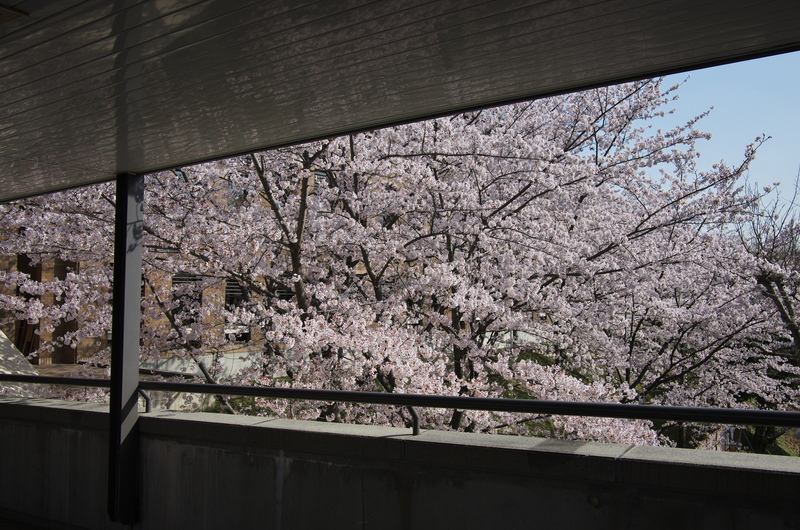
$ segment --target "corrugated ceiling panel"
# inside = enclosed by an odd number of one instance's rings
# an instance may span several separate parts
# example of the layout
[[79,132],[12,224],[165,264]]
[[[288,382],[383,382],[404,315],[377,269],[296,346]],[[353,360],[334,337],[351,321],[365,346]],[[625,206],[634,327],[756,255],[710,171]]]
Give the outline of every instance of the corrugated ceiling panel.
[[273,146],[493,104],[800,48],[800,3],[795,0],[701,0],[659,1],[593,0],[491,1],[424,0],[381,1],[349,0],[325,1],[181,0],[138,2],[131,0],[24,0],[13,5],[31,14],[26,20],[0,27],[0,200],[112,178],[116,173],[148,171]]

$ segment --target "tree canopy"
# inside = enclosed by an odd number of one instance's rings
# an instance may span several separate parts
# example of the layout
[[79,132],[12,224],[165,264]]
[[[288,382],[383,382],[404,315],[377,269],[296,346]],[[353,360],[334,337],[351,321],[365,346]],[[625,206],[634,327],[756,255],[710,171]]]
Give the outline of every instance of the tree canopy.
[[[185,356],[197,360],[209,381],[221,377],[205,359],[236,348],[249,358],[245,368],[226,379],[234,383],[369,391],[704,406],[785,408],[797,406],[800,333],[794,313],[797,272],[794,247],[784,245],[797,226],[765,232],[763,221],[771,218],[741,180],[760,140],[747,148],[739,166],[717,165],[709,173],[696,170],[697,141],[708,137],[691,123],[664,130],[655,127],[675,92],[652,79],[315,142],[146,176],[143,357]],[[65,340],[74,343],[110,329],[110,263],[114,190],[107,184],[1,205],[2,254],[23,254],[35,262],[58,257],[82,265],[64,279],[40,283],[19,270],[0,274],[8,290],[0,299],[9,319],[54,324],[71,319],[80,324]],[[557,436],[631,443],[663,443],[651,422],[578,418],[552,418],[488,412],[427,410],[422,421],[428,427]],[[254,400],[246,405],[251,413],[400,425],[409,419],[390,407]],[[47,291],[60,303],[47,305],[37,298]]]

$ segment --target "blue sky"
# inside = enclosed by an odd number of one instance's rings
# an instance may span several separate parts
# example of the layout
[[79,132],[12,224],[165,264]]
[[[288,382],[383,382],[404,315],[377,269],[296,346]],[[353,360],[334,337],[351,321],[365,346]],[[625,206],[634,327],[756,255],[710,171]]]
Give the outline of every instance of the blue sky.
[[697,144],[701,154],[699,170],[709,169],[713,163],[723,160],[730,165],[735,165],[742,161],[745,146],[761,135],[772,136],[759,150],[756,158],[750,168],[749,181],[764,186],[776,182],[782,182],[783,194],[790,194],[800,166],[800,52],[792,53],[669,76],[663,85],[667,87],[685,80],[678,92],[680,99],[672,104],[677,111],[668,119],[673,123],[683,122],[713,107],[710,115],[698,123],[698,129],[712,133],[712,139]]

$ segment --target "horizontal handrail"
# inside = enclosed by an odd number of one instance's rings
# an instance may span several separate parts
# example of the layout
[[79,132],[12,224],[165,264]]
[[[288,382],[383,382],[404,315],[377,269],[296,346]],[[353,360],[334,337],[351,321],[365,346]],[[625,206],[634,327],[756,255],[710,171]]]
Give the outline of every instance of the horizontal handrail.
[[[386,393],[355,391],[325,390],[193,383],[177,383],[157,381],[139,381],[139,390],[246,396],[285,399],[393,405],[397,406],[561,415],[603,417],[626,419],[663,420],[741,425],[755,425],[800,428],[800,412],[784,411],[628,404],[575,402],[519,399]],[[110,387],[110,380],[102,379],[32,376],[13,374],[0,374],[0,381],[98,387]]]
[[111,388],[111,379],[49,376],[14,374],[6,374],[0,373],[0,381],[40,384],[47,384],[69,386],[78,386]]

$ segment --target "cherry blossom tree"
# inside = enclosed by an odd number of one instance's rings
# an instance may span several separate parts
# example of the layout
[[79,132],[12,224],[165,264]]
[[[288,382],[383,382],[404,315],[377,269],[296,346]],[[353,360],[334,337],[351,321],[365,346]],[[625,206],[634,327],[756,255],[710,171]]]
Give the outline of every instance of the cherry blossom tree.
[[[799,298],[798,293],[800,274],[800,227],[798,223],[796,207],[800,180],[800,173],[796,178],[792,195],[787,200],[778,193],[769,202],[759,205],[745,223],[739,224],[739,235],[752,259],[753,275],[764,296],[769,302],[775,314],[782,324],[783,333],[777,333],[768,341],[762,341],[750,345],[768,359],[771,355],[775,360],[768,367],[771,378],[779,380],[785,385],[796,391],[798,387],[798,369],[800,365],[800,323],[797,315]],[[771,444],[788,429],[764,426],[754,427],[748,437],[751,448],[757,452],[766,452]],[[751,397],[760,407],[776,406],[759,393]],[[768,187],[763,190],[769,194],[773,187]],[[797,409],[796,398],[792,406]]]
[[[696,143],[706,137],[692,122],[663,131],[653,128],[675,91],[653,79],[321,141],[147,176],[143,356],[193,358],[208,382],[222,379],[214,359],[229,351],[248,351],[246,367],[221,382],[383,392],[740,407],[753,405],[778,407],[797,402],[797,369],[790,358],[774,355],[775,343],[792,332],[757,273],[760,261],[735,229],[752,218],[756,198],[739,184],[757,144],[747,148],[741,165],[698,172]],[[20,273],[5,273],[0,279],[17,293],[37,295],[48,289],[66,302],[59,307],[25,303],[14,293],[0,299],[13,319],[41,320],[80,319],[81,326],[68,340],[77,341],[108,328],[109,255],[113,192],[105,185],[2,206],[3,253],[21,253],[42,260],[58,256],[88,265],[60,283],[38,284]],[[507,432],[638,443],[659,443],[650,422],[518,415],[488,412],[425,410],[425,426],[481,432]],[[410,419],[392,407],[257,400],[223,405],[231,409],[301,418],[403,425]],[[236,304],[225,298],[225,287],[238,285]]]
[[[797,316],[798,294],[800,266],[800,223],[797,218],[796,206],[799,192],[800,174],[797,175],[793,194],[787,202],[779,194],[769,203],[754,211],[752,216],[744,223],[739,226],[739,234],[747,250],[755,260],[755,278],[766,296],[772,303],[789,335],[790,339],[779,350],[782,355],[792,358],[796,364],[800,364],[800,323]],[[764,190],[770,192],[771,188]]]

